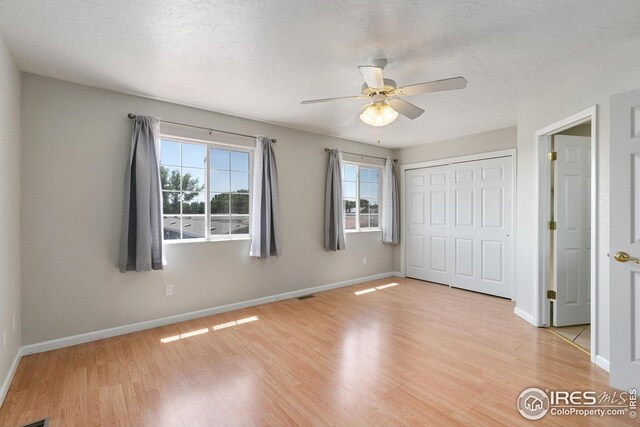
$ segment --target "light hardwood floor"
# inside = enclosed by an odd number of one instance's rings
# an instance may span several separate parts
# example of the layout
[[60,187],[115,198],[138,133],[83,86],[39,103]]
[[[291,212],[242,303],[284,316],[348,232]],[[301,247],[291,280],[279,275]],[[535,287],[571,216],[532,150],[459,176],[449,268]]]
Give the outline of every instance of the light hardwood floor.
[[[0,413],[0,425],[13,427],[49,415],[51,426],[112,426],[319,425],[524,425],[529,423],[517,413],[516,400],[522,390],[529,387],[576,390],[584,389],[609,390],[607,373],[589,362],[588,356],[542,328],[535,328],[514,315],[511,301],[409,279],[391,278],[320,293],[313,299],[283,301],[30,356],[23,357]],[[629,422],[628,418],[567,418],[548,415],[537,424],[610,425]],[[353,292],[393,283],[399,285],[357,295]]]

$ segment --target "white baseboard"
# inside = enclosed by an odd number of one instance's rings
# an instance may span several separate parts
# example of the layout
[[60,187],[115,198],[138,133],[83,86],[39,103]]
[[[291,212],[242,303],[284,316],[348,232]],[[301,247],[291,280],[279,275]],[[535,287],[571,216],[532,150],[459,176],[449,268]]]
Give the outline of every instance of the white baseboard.
[[534,316],[530,315],[532,314],[527,313],[518,307],[516,307],[518,306],[514,307],[514,314],[532,324],[532,325],[536,326]]
[[601,356],[597,355],[596,354],[595,360],[595,364],[607,372],[610,372],[610,362],[606,359]]
[[4,380],[0,386],[0,407],[3,403],[12,381],[14,375],[16,371],[20,360],[22,355],[22,348],[19,348],[12,364]]
[[395,272],[391,272],[391,276],[396,277],[405,277],[405,275],[398,271],[393,271]]
[[384,278],[392,277],[397,275],[394,271],[380,274],[353,279],[279,294],[201,310],[166,317],[117,327],[100,330],[43,342],[22,346],[22,355],[26,355],[48,351],[130,333],[203,317],[286,299],[294,298],[309,294]]

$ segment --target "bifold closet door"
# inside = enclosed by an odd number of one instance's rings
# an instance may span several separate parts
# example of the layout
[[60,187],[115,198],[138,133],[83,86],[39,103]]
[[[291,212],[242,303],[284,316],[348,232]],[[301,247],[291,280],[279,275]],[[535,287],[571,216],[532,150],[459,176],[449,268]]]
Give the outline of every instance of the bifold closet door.
[[504,157],[456,164],[450,166],[451,183],[450,188],[450,235],[449,256],[452,260],[451,286],[493,295],[510,298],[512,294],[512,270],[513,266],[512,245],[512,211],[513,207],[512,192],[512,157]]
[[442,166],[410,170],[406,172],[406,207],[407,211],[406,220],[407,245],[406,249],[407,259],[406,264],[408,277],[439,283],[449,284],[451,264],[449,257],[449,166]]

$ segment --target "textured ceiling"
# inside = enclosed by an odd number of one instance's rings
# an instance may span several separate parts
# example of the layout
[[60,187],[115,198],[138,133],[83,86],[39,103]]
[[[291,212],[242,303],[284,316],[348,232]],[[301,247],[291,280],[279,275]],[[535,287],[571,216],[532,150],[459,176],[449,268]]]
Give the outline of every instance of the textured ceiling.
[[[640,5],[637,0],[563,0],[425,1],[177,0],[0,0],[0,31],[22,70],[83,84],[159,98],[320,133],[373,143],[380,138],[384,146],[396,147],[420,144],[516,124],[518,103],[564,83],[640,38]],[[369,63],[378,56],[390,59],[384,75],[403,85],[461,75],[470,82],[465,90],[416,96],[409,99],[427,112],[413,122],[403,117],[385,128],[372,128],[359,122],[344,127],[340,124],[360,106],[359,100],[319,105],[299,105],[300,100],[358,94],[362,81],[356,66]]]

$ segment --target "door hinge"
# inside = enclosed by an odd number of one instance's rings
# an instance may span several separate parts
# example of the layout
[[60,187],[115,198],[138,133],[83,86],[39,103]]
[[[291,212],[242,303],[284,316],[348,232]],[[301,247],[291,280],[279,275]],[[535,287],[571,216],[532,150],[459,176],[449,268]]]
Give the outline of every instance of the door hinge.
[[557,160],[557,152],[553,151],[551,151],[547,153],[547,156],[549,161],[553,161]]
[[547,290],[547,299],[552,300],[556,300],[557,296],[556,291],[554,290]]
[[557,225],[556,221],[550,221],[549,220],[548,225],[549,230],[555,231],[557,229]]

